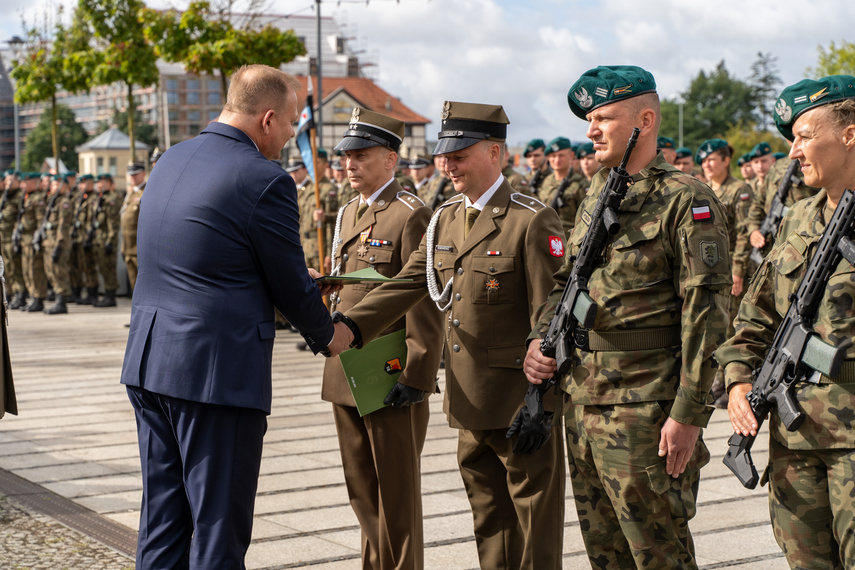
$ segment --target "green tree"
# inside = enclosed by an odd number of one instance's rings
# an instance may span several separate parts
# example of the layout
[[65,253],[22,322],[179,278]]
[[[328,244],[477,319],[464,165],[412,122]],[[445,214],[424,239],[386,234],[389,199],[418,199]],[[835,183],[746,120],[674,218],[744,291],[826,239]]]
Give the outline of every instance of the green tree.
[[817,67],[806,69],[806,76],[811,78],[818,79],[825,76],[842,74],[849,75],[855,75],[855,43],[848,42],[843,40],[838,47],[832,40],[827,51],[821,45],[817,47],[818,54]]
[[757,114],[760,120],[759,124],[760,129],[764,131],[774,125],[774,119],[772,115],[774,103],[780,90],[781,80],[778,74],[776,65],[777,59],[769,53],[758,52],[756,61],[752,66],[752,73],[748,81],[754,90],[754,94],[757,104]]
[[46,157],[54,156],[52,147],[55,127],[57,132],[57,138],[62,141],[57,154],[62,161],[69,169],[78,170],[78,154],[75,149],[90,138],[83,126],[77,122],[73,111],[68,107],[62,104],[58,104],[53,108],[46,108],[43,112],[37,125],[28,133],[25,150],[22,160],[22,169],[29,171],[37,171]]
[[242,27],[236,27],[231,20],[230,5],[217,11],[208,0],[193,0],[185,11],[180,13],[173,9],[165,12],[149,9],[144,10],[145,36],[155,43],[158,55],[167,61],[183,63],[187,71],[198,75],[219,73],[223,98],[226,99],[229,74],[243,65],[255,63],[278,67],[306,53],[305,47],[292,30],[282,31],[269,24],[259,29],[252,18],[246,19]]
[[45,13],[43,24],[30,27],[24,24],[27,40],[20,56],[13,61],[11,74],[15,81],[15,101],[20,104],[49,102],[50,119],[51,149],[40,156],[38,163],[48,156],[61,157],[60,146],[69,147],[61,138],[57,127],[58,115],[56,98],[59,92],[64,90],[73,93],[88,89],[87,78],[84,65],[85,59],[79,56],[87,51],[88,36],[79,30],[67,29],[62,22],[62,6],[55,14]]
[[786,140],[775,130],[773,131],[757,129],[753,123],[739,123],[734,125],[724,133],[724,137],[734,149],[734,158],[731,163],[731,170],[736,177],[739,169],[736,163],[736,158],[752,150],[755,145],[761,142],[768,142],[773,152],[780,152],[789,153],[790,147]]
[[159,72],[156,65],[157,57],[154,47],[146,38],[143,32],[142,12],[145,7],[141,0],[79,0],[78,9],[81,25],[91,31],[95,50],[90,52],[91,76],[93,85],[106,85],[118,82],[125,83],[128,104],[127,123],[127,133],[130,138],[130,147],[131,157],[135,156],[136,129],[134,120],[137,115],[135,98],[133,94],[134,86],[146,87],[158,84]]
[[[146,122],[141,113],[137,108],[134,120],[136,140],[147,144],[153,149],[158,146],[157,126]],[[102,133],[114,125],[123,133],[128,134],[128,126],[129,122],[127,110],[121,110],[114,108],[113,116],[110,121],[101,122],[100,129]]]

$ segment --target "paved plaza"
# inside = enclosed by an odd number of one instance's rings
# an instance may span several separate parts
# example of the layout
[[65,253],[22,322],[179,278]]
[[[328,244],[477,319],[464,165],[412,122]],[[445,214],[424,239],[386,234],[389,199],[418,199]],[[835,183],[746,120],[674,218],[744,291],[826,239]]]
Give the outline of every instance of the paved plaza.
[[[120,298],[118,309],[101,309],[72,305],[69,314],[52,316],[14,312],[9,316],[9,333],[20,416],[0,419],[0,568],[100,569],[133,568],[134,537],[138,524],[141,482],[133,412],[119,379],[129,320],[130,300]],[[360,530],[348,503],[330,405],[319,398],[323,358],[295,350],[298,335],[278,330],[273,363],[273,410],[265,440],[251,548],[247,556],[248,569],[304,568],[338,570],[359,568]],[[784,569],[788,567],[774,540],[769,522],[766,489],[745,490],[721,463],[730,429],[725,411],[716,411],[704,437],[714,458],[702,473],[698,513],[691,525],[701,568]],[[468,502],[456,464],[456,430],[447,427],[438,395],[431,399],[431,420],[422,461],[426,567],[432,570],[475,569],[478,565]],[[564,569],[588,569],[568,481]],[[764,429],[755,449],[755,464],[764,466],[768,435]]]

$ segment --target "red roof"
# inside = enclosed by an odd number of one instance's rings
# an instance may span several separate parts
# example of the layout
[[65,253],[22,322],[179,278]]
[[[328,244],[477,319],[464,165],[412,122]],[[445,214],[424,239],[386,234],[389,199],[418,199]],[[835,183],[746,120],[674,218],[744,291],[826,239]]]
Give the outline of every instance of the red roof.
[[[369,110],[381,113],[409,124],[429,124],[431,120],[417,113],[409,108],[399,99],[391,95],[374,83],[371,79],[356,77],[323,77],[323,99],[327,98],[338,90],[343,89]],[[295,76],[301,83],[301,89],[297,94],[298,105],[302,106],[306,100],[308,80],[306,76]],[[313,76],[313,88],[315,92],[315,105],[317,105],[317,81]]]

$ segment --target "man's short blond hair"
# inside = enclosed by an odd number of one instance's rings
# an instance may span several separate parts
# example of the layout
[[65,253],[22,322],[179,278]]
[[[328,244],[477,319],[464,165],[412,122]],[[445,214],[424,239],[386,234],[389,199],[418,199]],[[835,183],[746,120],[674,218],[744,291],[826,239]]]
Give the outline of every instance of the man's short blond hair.
[[269,66],[257,64],[243,66],[231,75],[224,111],[245,115],[254,115],[272,109],[281,112],[287,103],[287,97],[290,92],[296,92],[301,89],[301,83],[293,76],[287,73]]

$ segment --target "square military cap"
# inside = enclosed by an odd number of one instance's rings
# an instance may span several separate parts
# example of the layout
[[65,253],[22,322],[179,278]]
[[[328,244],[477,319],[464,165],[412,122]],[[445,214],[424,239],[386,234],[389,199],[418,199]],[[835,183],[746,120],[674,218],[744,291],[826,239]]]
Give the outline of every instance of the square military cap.
[[433,152],[434,155],[444,154],[469,147],[481,141],[488,140],[496,142],[505,142],[509,121],[501,105],[493,105],[459,102],[445,101],[441,112],[442,123],[441,130],[438,135],[438,143]]
[[384,146],[396,152],[398,151],[405,135],[405,124],[401,121],[376,112],[359,107],[354,107],[348,129],[344,134],[342,141],[333,148],[338,151],[354,150],[379,146]]
[[784,89],[781,93],[775,105],[775,112],[774,117],[776,126],[783,136],[791,141],[795,140],[792,130],[795,120],[805,112],[816,107],[847,99],[855,98],[855,77],[848,75],[831,75],[818,80],[806,79]]
[[420,169],[428,167],[433,165],[433,161],[431,157],[420,155],[418,155],[409,159],[409,169]]
[[656,85],[652,73],[636,66],[619,65],[621,66],[601,66],[587,71],[575,82],[568,92],[568,104],[572,112],[581,119],[586,120],[588,113],[600,107],[644,94],[656,92]]
[[145,170],[143,163],[136,162],[128,163],[127,170],[127,174],[132,175],[143,173]]

